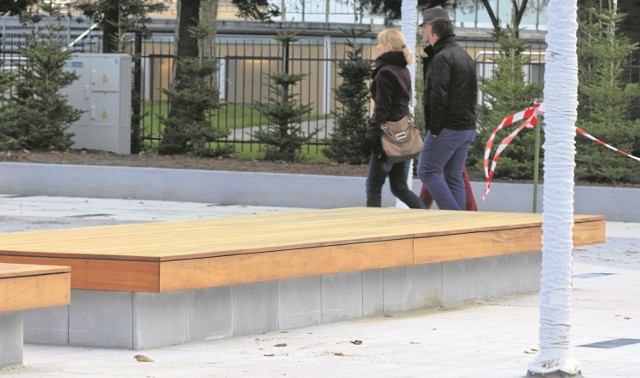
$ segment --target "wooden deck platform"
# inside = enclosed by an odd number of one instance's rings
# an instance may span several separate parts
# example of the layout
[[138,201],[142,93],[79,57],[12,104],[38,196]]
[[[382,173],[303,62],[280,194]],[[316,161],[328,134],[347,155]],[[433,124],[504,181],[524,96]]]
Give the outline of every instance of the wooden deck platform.
[[70,305],[71,296],[70,281],[70,268],[65,266],[47,266],[0,263],[0,369],[15,365],[20,366],[23,362],[23,310],[29,310]]
[[[158,293],[288,278],[466,259],[541,250],[542,215],[538,214],[409,210],[390,208],[340,208],[203,220],[196,220],[25,232],[0,234],[0,262],[70,266],[72,270],[71,287],[77,289]],[[573,234],[575,246],[605,242],[605,217],[576,215]]]
[[7,312],[46,307],[68,305],[70,301],[70,268],[66,266],[49,266],[0,263],[0,312]]

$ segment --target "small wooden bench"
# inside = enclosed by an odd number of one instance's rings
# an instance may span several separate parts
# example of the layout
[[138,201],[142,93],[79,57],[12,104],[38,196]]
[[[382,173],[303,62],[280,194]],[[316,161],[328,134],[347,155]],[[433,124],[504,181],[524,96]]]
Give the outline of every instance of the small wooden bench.
[[0,263],[0,368],[12,365],[21,365],[23,360],[23,327],[22,310],[46,307],[68,305],[70,301],[71,280],[70,273],[70,267]]
[[[390,208],[342,208],[223,218],[0,234],[0,262],[67,265],[72,267],[73,306],[40,317],[59,322],[58,338],[38,339],[38,334],[27,341],[89,346],[143,348],[296,327],[427,307],[449,306],[470,299],[535,291],[539,288],[542,214],[410,210]],[[604,217],[575,215],[574,245],[601,243],[606,239]],[[41,329],[41,325],[25,325],[25,337],[31,337],[30,329]]]

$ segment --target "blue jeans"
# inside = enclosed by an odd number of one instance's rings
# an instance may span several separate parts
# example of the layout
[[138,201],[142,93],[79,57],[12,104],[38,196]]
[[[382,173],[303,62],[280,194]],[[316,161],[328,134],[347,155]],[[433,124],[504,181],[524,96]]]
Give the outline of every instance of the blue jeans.
[[465,189],[462,173],[470,143],[475,139],[476,130],[453,130],[444,128],[439,135],[435,136],[428,132],[424,142],[424,146],[419,158],[418,169],[418,175],[420,179],[426,186],[432,195],[439,209],[446,210],[464,210],[466,198]]
[[393,194],[410,208],[415,208],[426,209],[426,207],[416,194],[409,189],[407,182],[410,165],[410,160],[393,164],[387,162],[383,155],[381,158],[372,152],[368,168],[368,176],[366,182],[367,207],[381,207],[381,191],[387,177],[389,177],[390,187]]

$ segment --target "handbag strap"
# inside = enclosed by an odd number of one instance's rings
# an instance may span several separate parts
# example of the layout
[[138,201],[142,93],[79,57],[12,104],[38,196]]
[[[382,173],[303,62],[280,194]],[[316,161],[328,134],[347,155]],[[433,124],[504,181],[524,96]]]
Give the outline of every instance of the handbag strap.
[[418,128],[414,118],[410,113],[409,115],[405,116],[399,120],[397,121],[386,121],[380,125],[380,126],[383,131],[384,132],[388,132],[389,124],[390,123],[397,123],[402,122],[406,117],[407,119],[407,128],[404,128],[398,131],[405,131],[412,127]]

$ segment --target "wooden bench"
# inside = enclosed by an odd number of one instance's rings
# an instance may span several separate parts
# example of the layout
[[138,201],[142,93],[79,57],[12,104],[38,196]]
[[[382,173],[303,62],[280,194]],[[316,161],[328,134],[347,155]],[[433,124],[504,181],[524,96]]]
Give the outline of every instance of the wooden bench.
[[[142,348],[315,324],[383,313],[454,304],[467,299],[535,291],[539,284],[542,215],[536,214],[408,210],[390,208],[349,208],[305,211],[205,220],[196,220],[0,234],[0,262],[67,265],[72,267],[73,304],[68,311],[47,316],[69,325],[67,339],[40,341],[94,346]],[[576,246],[605,242],[604,218],[600,216],[576,216],[573,234]],[[94,324],[113,324],[105,331],[98,330]],[[88,320],[88,312],[94,313],[96,319]],[[113,329],[124,329],[120,337]]]
[[23,325],[22,310],[54,306],[61,306],[70,304],[70,268],[63,266],[48,266],[0,263],[0,341],[0,368],[12,365],[21,365],[23,360]]

